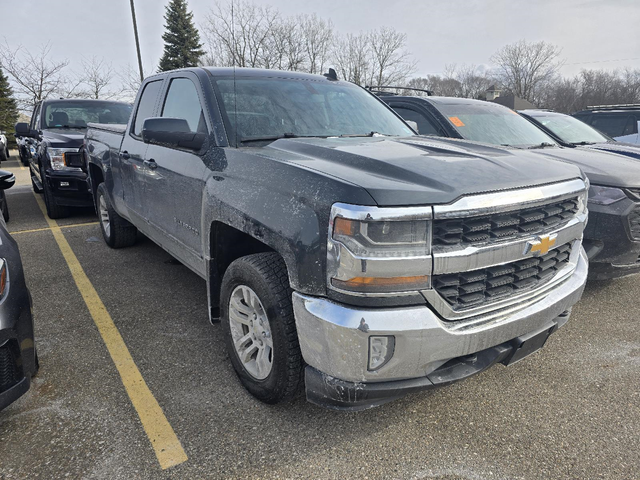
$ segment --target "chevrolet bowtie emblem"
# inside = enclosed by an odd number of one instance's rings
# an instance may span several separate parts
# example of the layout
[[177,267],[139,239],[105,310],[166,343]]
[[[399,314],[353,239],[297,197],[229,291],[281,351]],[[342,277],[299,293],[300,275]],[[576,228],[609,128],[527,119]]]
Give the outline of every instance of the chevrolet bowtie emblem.
[[548,235],[537,237],[537,239],[532,241],[527,242],[525,249],[524,254],[528,254],[530,252],[536,255],[545,255],[556,243],[557,234],[551,234],[553,235]]

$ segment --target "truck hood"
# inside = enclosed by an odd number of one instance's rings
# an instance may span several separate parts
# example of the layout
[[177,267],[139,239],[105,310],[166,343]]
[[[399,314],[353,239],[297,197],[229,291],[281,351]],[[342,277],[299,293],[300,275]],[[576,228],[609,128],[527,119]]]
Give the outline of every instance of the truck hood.
[[636,145],[619,142],[607,142],[605,143],[598,143],[591,145],[586,146],[586,148],[590,148],[595,150],[606,151],[623,155],[640,160],[640,145]]
[[487,146],[461,140],[418,137],[372,137],[374,138],[280,139],[261,149],[251,148],[253,153],[279,161],[283,161],[352,183],[365,189],[379,206],[400,206],[450,203],[464,195],[494,191],[520,188],[563,181],[583,177],[578,168],[565,162],[560,162],[526,151]]
[[541,157],[552,158],[569,162],[581,168],[592,184],[616,187],[640,187],[640,162],[628,156],[604,151],[597,151],[591,148],[578,147],[574,148],[561,148],[557,147],[535,150]]
[[43,130],[43,138],[54,148],[68,148],[81,147],[85,133],[85,130],[81,129],[50,129],[46,130]]

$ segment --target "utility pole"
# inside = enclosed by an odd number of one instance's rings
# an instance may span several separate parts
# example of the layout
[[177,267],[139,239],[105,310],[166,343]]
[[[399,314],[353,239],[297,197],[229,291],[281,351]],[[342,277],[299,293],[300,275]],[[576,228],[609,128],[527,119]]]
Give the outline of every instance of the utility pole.
[[134,33],[136,45],[140,76],[141,82],[144,80],[143,68],[142,63],[140,49],[138,34],[137,26],[136,17],[135,13],[134,0],[130,0],[131,10],[133,23]]

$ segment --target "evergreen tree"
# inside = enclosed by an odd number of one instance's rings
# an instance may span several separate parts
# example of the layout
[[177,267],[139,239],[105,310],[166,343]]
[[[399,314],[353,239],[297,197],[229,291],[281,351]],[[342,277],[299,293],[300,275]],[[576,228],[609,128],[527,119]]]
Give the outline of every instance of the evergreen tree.
[[165,43],[164,52],[159,64],[159,72],[180,68],[192,67],[197,66],[200,58],[205,53],[200,42],[200,38],[199,33],[193,22],[193,13],[188,11],[187,0],[170,0],[169,4],[165,7],[166,11],[164,18],[166,22],[165,27],[165,33],[161,36]]
[[13,141],[13,135],[15,124],[18,119],[18,113],[17,102],[13,95],[13,91],[8,80],[4,73],[0,64],[0,131],[4,131],[9,140],[9,136]]

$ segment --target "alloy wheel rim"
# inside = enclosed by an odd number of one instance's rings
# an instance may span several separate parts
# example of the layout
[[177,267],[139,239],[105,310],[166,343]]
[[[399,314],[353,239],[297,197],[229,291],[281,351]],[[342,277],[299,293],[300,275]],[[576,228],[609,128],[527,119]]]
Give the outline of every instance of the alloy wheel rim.
[[257,380],[264,380],[270,373],[273,366],[273,343],[270,325],[265,309],[257,294],[249,286],[241,285],[235,288],[231,295],[228,308],[230,329],[235,352],[247,372]]
[[99,201],[100,219],[106,236],[110,238],[110,224],[108,211],[106,205],[106,201],[104,200],[104,196],[101,195]]

